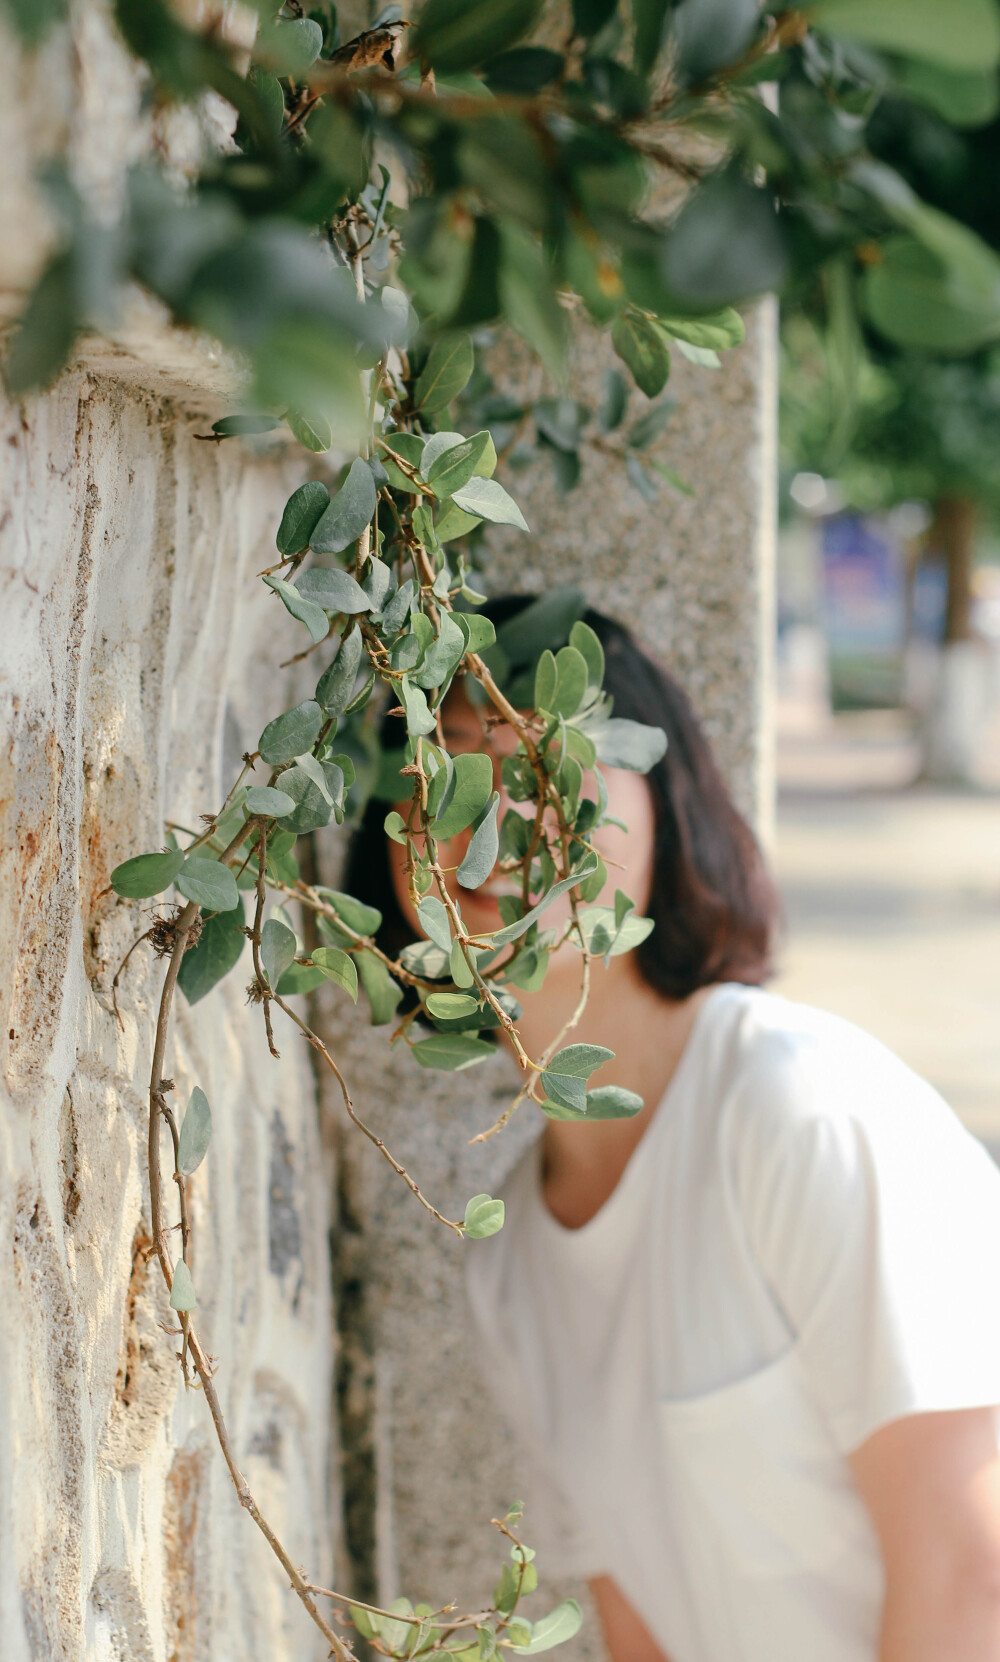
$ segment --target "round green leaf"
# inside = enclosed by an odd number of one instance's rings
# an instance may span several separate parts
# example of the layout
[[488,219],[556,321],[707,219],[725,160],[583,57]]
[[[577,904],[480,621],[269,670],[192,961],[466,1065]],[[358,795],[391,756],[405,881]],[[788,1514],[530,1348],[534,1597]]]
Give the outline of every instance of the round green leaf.
[[447,1071],[461,1071],[488,1059],[496,1054],[492,1044],[463,1033],[450,1032],[446,1033],[436,1033],[412,1046],[411,1054],[422,1067]]
[[259,413],[232,414],[212,423],[212,432],[220,437],[239,436],[262,434],[278,427],[280,423],[277,417]]
[[235,966],[247,944],[244,928],[244,911],[242,901],[237,908],[205,918],[197,943],[184,953],[178,976],[178,985],[190,1005],[198,1002]]
[[364,649],[360,627],[356,623],[343,639],[336,656],[322,676],[317,686],[315,698],[327,715],[339,715],[343,713],[352,696]]
[[250,786],[243,801],[249,815],[265,815],[269,817],[279,817],[289,814],[295,806],[293,799],[284,791],[276,787],[260,786]]
[[441,992],[430,994],[426,1001],[426,1008],[432,1016],[447,1019],[462,1017],[474,1013],[478,1007],[478,1000],[466,994]]
[[383,1025],[391,1022],[403,994],[402,988],[394,981],[384,964],[370,952],[362,951],[355,956],[361,983],[369,1002],[372,1026]]
[[503,1226],[505,1214],[505,1206],[503,1200],[494,1198],[488,1194],[480,1194],[471,1198],[466,1207],[464,1218],[464,1229],[467,1236],[473,1239],[487,1238],[499,1232]]
[[123,898],[136,899],[149,898],[164,891],[172,885],[184,859],[183,851],[172,851],[144,854],[130,859],[120,864],[111,872],[111,883],[114,891]]
[[325,416],[317,412],[306,414],[290,409],[286,413],[285,420],[294,437],[306,448],[314,453],[324,453],[330,449],[333,441],[333,432],[331,424]]
[[224,912],[233,910],[239,903],[239,896],[233,872],[217,860],[192,854],[185,859],[175,880],[177,889],[188,899],[195,902],[207,912]]

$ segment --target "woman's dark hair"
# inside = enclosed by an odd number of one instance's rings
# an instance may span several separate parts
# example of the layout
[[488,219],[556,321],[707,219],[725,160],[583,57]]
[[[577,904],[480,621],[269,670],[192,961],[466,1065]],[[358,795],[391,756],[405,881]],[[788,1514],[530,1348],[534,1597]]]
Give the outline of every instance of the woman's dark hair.
[[[625,628],[597,611],[580,609],[583,620],[599,636],[605,655],[604,689],[614,701],[614,716],[663,728],[668,740],[665,756],[646,774],[655,809],[654,875],[647,910],[656,927],[634,954],[643,979],[665,998],[682,999],[701,987],[727,980],[758,986],[770,976],[772,943],[778,914],[777,897],[755,836],[734,805],[688,699],[678,682],[641,651]],[[346,890],[383,913],[379,944],[394,955],[414,936],[397,903],[391,879],[383,822],[388,804],[370,800],[352,841],[344,882]],[[507,596],[488,601],[480,610],[499,629],[530,605],[534,596]],[[388,716],[383,723],[383,745],[398,746],[399,720]],[[553,651],[563,642],[551,640]]]

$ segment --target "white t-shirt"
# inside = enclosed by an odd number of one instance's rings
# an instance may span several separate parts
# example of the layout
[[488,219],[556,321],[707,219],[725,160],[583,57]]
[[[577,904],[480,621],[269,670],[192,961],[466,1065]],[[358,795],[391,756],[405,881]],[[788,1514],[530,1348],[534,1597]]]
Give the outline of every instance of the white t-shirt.
[[678,1069],[612,1196],[584,1227],[567,1231],[542,1203],[538,1147],[521,1160],[506,1186],[507,1222],[500,1235],[469,1248],[469,1286],[490,1380],[512,1422],[528,1435],[546,1475],[547,1502],[525,1517],[529,1541],[553,1503],[563,1514],[557,1571],[612,1575],[673,1662],[876,1662],[883,1581],[878,1543],[845,1457],[885,1423],[914,1412],[1000,1404],[1000,1173],[935,1092],[878,1042],[845,1021],[758,990],[730,983],[713,989],[699,1010]]

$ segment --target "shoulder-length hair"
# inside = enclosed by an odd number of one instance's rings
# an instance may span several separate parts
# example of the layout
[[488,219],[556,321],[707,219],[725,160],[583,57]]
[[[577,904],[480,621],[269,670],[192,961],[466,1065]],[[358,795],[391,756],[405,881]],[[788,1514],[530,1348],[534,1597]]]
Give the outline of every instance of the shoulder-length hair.
[[[772,949],[778,916],[777,897],[755,836],[735,806],[688,699],[678,682],[647,655],[621,624],[589,608],[581,614],[600,639],[605,655],[604,688],[613,700],[615,716],[663,728],[668,740],[664,757],[646,774],[655,809],[654,871],[646,913],[654,919],[654,929],[634,953],[643,979],[664,998],[680,1000],[704,986],[729,980],[758,986],[772,975]],[[387,803],[370,800],[351,843],[344,879],[346,890],[383,913],[378,944],[394,954],[414,936],[399,908],[391,880],[383,822]],[[532,603],[532,596],[506,596],[487,602],[481,612],[499,627]],[[385,718],[382,741],[388,749],[397,743],[398,718]]]

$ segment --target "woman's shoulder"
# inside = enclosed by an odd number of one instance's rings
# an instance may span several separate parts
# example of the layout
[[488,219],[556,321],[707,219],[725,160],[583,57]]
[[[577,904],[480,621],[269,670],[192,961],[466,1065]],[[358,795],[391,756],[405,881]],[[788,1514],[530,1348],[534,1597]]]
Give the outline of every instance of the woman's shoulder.
[[762,989],[731,984],[721,989],[713,1058],[713,1096],[732,1133],[764,1139],[823,1123],[833,1127],[860,1123],[889,1130],[905,1121],[912,1132],[916,1121],[940,1120],[959,1125],[937,1092],[884,1043],[846,1018]]

